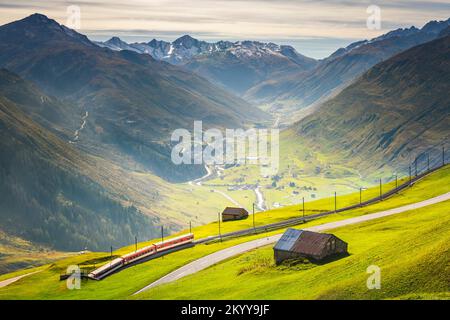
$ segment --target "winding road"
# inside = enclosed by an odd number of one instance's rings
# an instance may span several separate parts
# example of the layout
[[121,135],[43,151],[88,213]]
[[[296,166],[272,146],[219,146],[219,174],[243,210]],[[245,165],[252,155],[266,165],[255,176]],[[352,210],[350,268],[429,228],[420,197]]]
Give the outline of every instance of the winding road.
[[36,271],[34,272],[33,272],[26,274],[11,278],[6,280],[0,281],[0,288],[5,287],[25,277],[29,276],[38,272],[40,272],[41,271]]
[[[172,282],[205,269],[213,265],[237,255],[244,253],[251,250],[275,243],[279,240],[282,234],[279,234],[247,242],[224,249],[196,260],[168,274],[133,294],[134,295],[141,293],[159,285]],[[332,222],[307,228],[305,230],[320,232],[345,226],[360,223],[409,211],[421,208],[449,200],[450,200],[450,192],[424,201],[388,210],[356,217],[339,221]]]
[[[207,174],[202,177],[195,180],[189,181],[188,184],[192,186],[202,186],[202,182],[210,177],[213,173],[213,172],[206,164],[205,167]],[[230,196],[224,192],[221,191],[216,189],[212,189],[213,192],[221,195],[228,200],[238,207],[242,207],[243,209],[243,206]]]

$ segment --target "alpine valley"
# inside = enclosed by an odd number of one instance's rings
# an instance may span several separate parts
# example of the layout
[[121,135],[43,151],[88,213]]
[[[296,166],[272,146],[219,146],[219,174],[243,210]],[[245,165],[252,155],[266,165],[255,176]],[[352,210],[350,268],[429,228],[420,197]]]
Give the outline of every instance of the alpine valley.
[[[397,29],[372,39],[356,41],[321,60],[305,56],[289,45],[247,40],[206,42],[185,34],[173,41],[156,40],[149,34],[149,42],[128,43],[116,37],[103,42],[94,40],[44,15],[36,13],[0,27],[0,274],[74,255],[73,252],[108,251],[139,242],[158,238],[210,223],[202,229],[206,238],[217,230],[217,214],[229,205],[259,211],[278,222],[287,211],[291,218],[298,214],[298,208],[282,210],[306,201],[324,201],[334,194],[345,195],[378,185],[378,178],[386,180],[407,175],[411,165],[425,162],[424,154],[438,155],[430,159],[428,164],[435,165],[448,158],[450,131],[450,20],[428,22],[424,26]],[[249,165],[176,165],[171,160],[172,147],[171,134],[176,129],[193,130],[194,121],[202,121],[204,129],[280,129],[280,167],[277,175],[261,176],[257,167]],[[315,213],[333,210],[323,205]],[[169,267],[174,269],[182,263],[176,261]],[[237,273],[249,276],[244,268]]]

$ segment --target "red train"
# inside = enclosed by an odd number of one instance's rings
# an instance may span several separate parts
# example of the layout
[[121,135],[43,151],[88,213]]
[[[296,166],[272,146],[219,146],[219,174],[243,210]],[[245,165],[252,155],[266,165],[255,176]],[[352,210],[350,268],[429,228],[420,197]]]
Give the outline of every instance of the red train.
[[191,233],[186,235],[181,236],[147,246],[136,251],[125,255],[119,258],[115,259],[99,268],[89,273],[89,277],[93,279],[99,280],[105,277],[115,271],[126,265],[142,259],[157,253],[161,252],[184,245],[190,243],[192,243],[194,239],[194,235]]

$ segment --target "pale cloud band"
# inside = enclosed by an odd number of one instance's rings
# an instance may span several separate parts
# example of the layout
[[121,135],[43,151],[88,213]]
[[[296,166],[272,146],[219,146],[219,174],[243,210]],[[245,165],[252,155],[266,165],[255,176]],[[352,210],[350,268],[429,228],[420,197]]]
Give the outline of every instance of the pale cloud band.
[[[125,1],[83,0],[76,1],[54,0],[32,1],[28,0],[14,1],[0,0],[0,23],[3,24],[37,12],[45,14],[61,23],[66,22],[66,8],[70,5],[78,5],[82,10],[82,32],[94,39],[102,40],[113,35],[136,41],[147,41],[154,37],[170,40],[187,33],[205,40],[215,40],[222,39],[235,40],[250,39],[275,41],[294,44],[302,52],[306,52],[298,45],[308,43],[316,43],[322,48],[315,51],[310,49],[310,55],[321,56],[334,50],[336,44],[354,39],[372,38],[397,27],[421,26],[429,20],[440,20],[449,18],[450,6],[448,0],[419,1],[411,0],[372,1],[350,0],[339,1],[335,0],[249,0],[245,1],[231,0],[132,0]],[[382,30],[370,30],[366,28],[367,7],[372,4],[380,6],[382,10]],[[328,41],[330,48],[325,48]]]

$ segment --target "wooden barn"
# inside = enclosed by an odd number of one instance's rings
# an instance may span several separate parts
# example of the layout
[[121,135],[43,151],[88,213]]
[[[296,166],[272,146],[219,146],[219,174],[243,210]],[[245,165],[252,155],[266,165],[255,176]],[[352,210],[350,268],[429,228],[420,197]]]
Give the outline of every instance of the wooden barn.
[[274,255],[277,266],[284,260],[291,259],[306,258],[319,261],[331,256],[347,254],[348,244],[332,234],[318,233],[304,230],[288,229],[286,231],[274,247]]
[[229,221],[245,219],[249,216],[248,211],[243,208],[227,207],[222,213],[222,221],[227,222],[225,221]]

